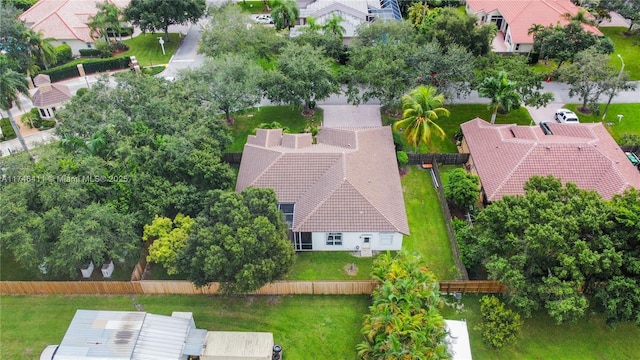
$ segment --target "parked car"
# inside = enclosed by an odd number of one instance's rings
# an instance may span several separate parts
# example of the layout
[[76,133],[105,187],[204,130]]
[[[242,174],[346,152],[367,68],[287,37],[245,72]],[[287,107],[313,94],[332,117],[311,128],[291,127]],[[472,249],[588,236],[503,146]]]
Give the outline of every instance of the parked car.
[[561,108],[556,111],[555,116],[555,120],[561,123],[579,123],[579,119],[575,113],[567,109]]
[[260,23],[269,24],[273,24],[274,22],[271,16],[272,15],[266,14],[260,14],[262,15],[258,15],[255,20]]
[[638,157],[635,153],[631,152],[625,152],[625,154],[634,166],[638,167],[640,170],[640,157]]

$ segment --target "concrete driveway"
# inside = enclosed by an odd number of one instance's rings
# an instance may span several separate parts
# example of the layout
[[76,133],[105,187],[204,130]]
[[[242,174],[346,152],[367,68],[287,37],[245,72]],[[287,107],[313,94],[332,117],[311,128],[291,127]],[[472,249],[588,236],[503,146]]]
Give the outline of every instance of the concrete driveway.
[[538,109],[534,107],[526,106],[526,107],[530,114],[536,124],[538,124],[543,121],[550,122],[556,122],[554,117],[557,109],[563,108],[564,103],[551,103],[547,106]]
[[380,112],[380,105],[361,105],[357,106],[349,105],[321,105],[320,108],[324,110],[323,127],[375,127],[382,126],[382,122]]

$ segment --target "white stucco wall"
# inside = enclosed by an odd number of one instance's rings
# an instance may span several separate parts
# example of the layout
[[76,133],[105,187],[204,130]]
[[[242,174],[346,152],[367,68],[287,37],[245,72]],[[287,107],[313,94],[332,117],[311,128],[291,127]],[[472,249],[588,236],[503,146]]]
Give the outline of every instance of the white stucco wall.
[[[79,50],[82,49],[88,49],[87,43],[76,39],[67,39],[65,40],[56,40],[51,42],[54,47],[59,46],[65,43],[71,47],[72,53],[74,55],[80,55]],[[91,48],[95,48],[93,43],[91,43]]]
[[380,233],[370,232],[372,233],[354,232],[342,232],[342,245],[326,245],[327,233],[321,232],[312,233],[313,251],[355,251],[356,247],[363,248],[363,237],[366,235],[371,236],[370,246],[371,250],[377,251],[392,250],[401,250],[403,235],[400,233],[383,233],[392,235],[393,238],[390,245],[382,245],[380,239]]

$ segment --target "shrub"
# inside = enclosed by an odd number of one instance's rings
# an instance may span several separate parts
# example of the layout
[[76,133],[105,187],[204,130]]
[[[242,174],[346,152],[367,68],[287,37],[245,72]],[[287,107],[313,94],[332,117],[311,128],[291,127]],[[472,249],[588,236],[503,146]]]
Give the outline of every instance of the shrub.
[[481,332],[484,342],[488,345],[498,349],[506,345],[515,341],[519,335],[522,326],[522,322],[520,315],[509,309],[506,309],[503,303],[497,298],[493,296],[483,296],[480,301],[481,305],[481,310],[482,322],[475,328]]
[[41,122],[40,129],[50,129],[56,126],[56,121],[54,120],[42,120]]
[[79,76],[77,68],[77,64],[83,64],[86,74],[126,68],[129,66],[130,60],[129,56],[118,57],[105,59],[91,59],[77,60],[70,63],[41,72],[43,74],[50,75],[52,83],[58,81],[73,77]]
[[98,57],[101,55],[101,51],[97,49],[80,49],[79,52],[82,57]]
[[26,113],[21,116],[21,121],[24,125],[29,127],[30,128],[39,128],[41,125],[42,119],[40,115],[39,111],[37,108],[33,108],[28,112]]
[[621,137],[619,141],[619,145],[622,146],[640,146],[640,135],[635,134],[631,133],[624,133]]
[[121,36],[128,36],[132,35],[134,30],[133,27],[122,27],[121,26],[120,31],[118,34],[118,30],[114,28],[107,27],[105,30],[108,34],[111,34],[116,36],[120,35]]
[[13,139],[17,137],[16,134],[13,129],[8,118],[2,118],[0,121],[0,128],[2,131],[3,136],[3,140],[8,140]]
[[397,157],[397,161],[400,168],[404,168],[408,163],[409,160],[408,157],[407,153],[403,151],[397,151],[396,153]]
[[125,51],[129,50],[129,46],[124,43],[125,42],[119,41],[111,41],[109,45],[109,48],[112,52],[117,51]]
[[81,88],[77,90],[75,95],[79,97],[80,97],[89,92],[89,89],[85,88]]
[[93,43],[95,44],[95,48],[100,51],[100,55],[102,58],[106,58],[111,57],[113,52],[110,46],[110,43],[102,39],[95,39],[97,40]]
[[56,64],[59,65],[69,62],[73,57],[71,48],[68,44],[64,44],[55,48],[56,58],[57,59]]
[[477,201],[480,193],[478,176],[466,173],[464,169],[459,168],[449,172],[449,180],[444,188],[445,196],[447,199],[451,201],[458,207],[466,210]]

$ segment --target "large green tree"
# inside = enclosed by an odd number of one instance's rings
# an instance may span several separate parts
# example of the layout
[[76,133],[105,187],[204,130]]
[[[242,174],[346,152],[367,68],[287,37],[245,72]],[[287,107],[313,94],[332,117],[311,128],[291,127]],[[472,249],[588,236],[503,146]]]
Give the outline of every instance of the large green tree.
[[262,68],[244,56],[232,54],[212,59],[207,59],[202,67],[184,72],[179,76],[193,86],[200,102],[205,106],[224,112],[226,120],[230,125],[233,121],[231,113],[254,105],[262,100],[262,93],[258,87],[264,76]]
[[165,34],[165,41],[170,42],[168,30],[169,25],[180,24],[195,23],[204,15],[206,8],[206,0],[132,0],[124,10],[125,17],[135,25],[140,27],[141,31],[151,31],[162,30]]
[[498,76],[485,78],[478,87],[478,92],[481,97],[491,98],[491,101],[488,107],[493,110],[491,120],[491,124],[494,124],[498,110],[501,110],[507,113],[514,109],[519,108],[522,100],[522,98],[516,89],[516,83],[507,78],[507,72],[501,71],[496,75]]
[[477,19],[469,14],[460,12],[456,9],[451,7],[447,7],[431,13],[422,23],[420,28],[420,32],[427,42],[436,41],[445,49],[453,44],[457,44],[465,48],[474,55],[478,56],[486,54],[491,51],[491,43],[497,32],[497,29],[494,24],[486,24],[481,26],[477,26]]
[[629,27],[627,31],[630,32],[636,24],[636,22],[640,20],[640,0],[609,0],[607,1],[601,1],[601,6],[605,7],[608,10],[617,12],[619,14],[630,22]]
[[444,99],[444,95],[438,94],[436,88],[429,86],[419,86],[402,98],[402,119],[395,122],[393,126],[394,130],[402,129],[404,135],[408,143],[412,145],[416,150],[420,144],[429,144],[434,131],[439,137],[444,138],[445,132],[435,121],[442,117],[449,116],[449,110],[443,107]]
[[629,73],[621,73],[615,68],[609,64],[609,56],[605,54],[600,53],[596,48],[592,47],[577,54],[574,61],[571,64],[560,70],[560,80],[569,84],[569,95],[578,97],[582,104],[578,109],[583,112],[587,113],[593,110],[599,112],[598,100],[602,94],[607,94],[613,96],[620,91],[635,88],[635,84],[629,82]]
[[305,114],[311,113],[315,107],[317,102],[325,99],[339,91],[339,86],[331,68],[332,59],[323,54],[322,50],[308,45],[297,46],[292,43],[286,46],[276,62],[276,69],[267,73],[262,86],[268,98],[273,102],[289,104],[293,106],[301,106]]
[[250,292],[258,289],[264,285],[285,275],[293,263],[294,252],[293,247],[287,236],[287,227],[283,215],[277,207],[278,201],[272,189],[247,188],[241,193],[218,191],[211,193],[206,205],[196,220],[186,246],[179,258],[179,267],[197,287],[201,287],[213,282],[219,282],[223,292],[230,293]]
[[558,62],[558,68],[567,61],[572,61],[578,53],[595,45],[599,52],[607,54],[612,53],[614,49],[611,40],[605,37],[601,37],[585,30],[582,23],[575,20],[564,26],[558,24],[540,28],[538,27],[529,29],[534,36],[534,40],[533,51],[539,54],[540,58],[553,59]]
[[458,207],[466,210],[470,206],[475,204],[479,200],[480,188],[479,176],[467,173],[463,168],[457,168],[448,173],[448,180],[444,187],[445,197],[454,203]]
[[150,224],[145,225],[142,240],[150,243],[149,248],[149,254],[147,257],[147,261],[159,263],[167,270],[167,274],[171,275],[179,273],[178,262],[178,257],[186,246],[188,237],[195,222],[191,217],[178,214],[173,220],[169,218],[156,216]]
[[[544,308],[549,315],[559,323],[573,321],[585,315],[589,305],[589,295],[595,293],[608,281],[620,276],[631,279],[637,277],[638,251],[626,252],[637,243],[638,227],[629,221],[637,217],[633,212],[638,203],[637,191],[619,197],[612,203],[605,201],[595,192],[578,189],[573,183],[567,183],[565,187],[560,180],[550,177],[533,177],[525,184],[525,196],[505,196],[502,200],[491,203],[477,216],[472,231],[474,236],[463,237],[465,251],[472,263],[485,264],[490,278],[499,280],[508,286],[508,301],[526,315],[537,309]],[[610,306],[610,316],[627,321],[630,314],[619,311],[618,304],[633,303],[633,299],[625,300],[626,289],[634,283],[629,281],[610,284],[619,291],[606,294],[606,301]]]

